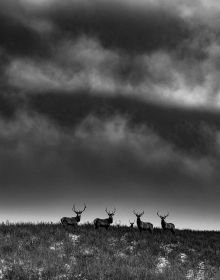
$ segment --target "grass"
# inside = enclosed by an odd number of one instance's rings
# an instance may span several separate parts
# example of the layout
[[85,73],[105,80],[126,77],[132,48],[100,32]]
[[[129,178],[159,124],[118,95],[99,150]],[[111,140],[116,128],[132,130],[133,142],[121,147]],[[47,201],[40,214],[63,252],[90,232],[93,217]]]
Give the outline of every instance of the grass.
[[112,227],[108,232],[105,229],[95,230],[93,226],[89,224],[83,225],[65,230],[60,224],[2,224],[0,227],[0,279],[27,279],[31,280],[38,279],[79,279],[83,280],[120,279],[175,280],[191,279],[194,280],[213,280],[220,267],[220,232],[214,232],[182,230],[178,230],[175,236],[168,232],[164,232],[159,229],[155,229],[154,234],[144,233],[140,234],[136,228],[132,229],[125,227]]

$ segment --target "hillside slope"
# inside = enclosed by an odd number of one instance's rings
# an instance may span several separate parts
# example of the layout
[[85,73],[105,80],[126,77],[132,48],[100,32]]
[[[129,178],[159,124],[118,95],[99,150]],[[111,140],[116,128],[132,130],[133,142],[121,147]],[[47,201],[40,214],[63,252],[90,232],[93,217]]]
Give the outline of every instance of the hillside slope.
[[209,232],[184,230],[178,231],[175,236],[168,232],[163,232],[159,229],[155,229],[153,235],[146,233],[139,233],[136,228],[132,229],[127,227],[112,227],[108,232],[104,229],[97,230],[91,225],[82,225],[74,229],[70,228],[65,231],[61,225],[53,224],[26,224],[6,225],[2,224],[0,227],[0,279],[30,279],[82,279],[80,280],[117,279],[180,280],[184,279],[201,280],[210,280],[214,279],[217,272],[220,268],[220,232]]

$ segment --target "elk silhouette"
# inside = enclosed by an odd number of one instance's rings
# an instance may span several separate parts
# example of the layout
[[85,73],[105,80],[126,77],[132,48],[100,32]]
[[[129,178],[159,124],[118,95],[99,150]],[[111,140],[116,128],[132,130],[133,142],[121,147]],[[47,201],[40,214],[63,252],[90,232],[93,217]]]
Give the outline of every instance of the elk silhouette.
[[131,222],[129,219],[130,227],[131,228],[135,227],[134,226],[134,222]]
[[79,223],[81,218],[81,214],[85,211],[86,207],[85,203],[84,205],[84,209],[82,211],[78,210],[75,209],[75,205],[73,205],[72,210],[73,211],[77,214],[76,215],[75,217],[65,217],[61,218],[61,223],[64,227],[69,225],[74,226],[75,226]]
[[169,216],[169,212],[168,211],[167,215],[161,216],[163,215],[159,215],[158,210],[157,213],[158,217],[162,218],[161,219],[161,225],[163,230],[168,230],[172,232],[174,235],[175,233],[175,225],[172,223],[168,223],[164,220]]
[[110,226],[113,222],[113,217],[115,214],[116,210],[115,207],[113,211],[108,211],[107,208],[105,210],[107,214],[109,217],[105,219],[96,218],[94,221],[95,228],[98,229],[99,227],[103,227],[107,230],[108,230]]
[[145,231],[150,231],[148,232],[153,233],[153,224],[149,223],[150,222],[145,222],[141,221],[141,217],[144,213],[144,211],[140,212],[142,213],[138,213],[135,211],[132,212],[136,215],[137,219],[137,226],[140,232]]

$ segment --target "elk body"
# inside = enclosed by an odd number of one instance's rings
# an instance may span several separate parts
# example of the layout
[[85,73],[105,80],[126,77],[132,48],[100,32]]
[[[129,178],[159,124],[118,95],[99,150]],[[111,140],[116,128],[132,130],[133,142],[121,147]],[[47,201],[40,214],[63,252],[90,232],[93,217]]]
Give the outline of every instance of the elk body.
[[158,217],[162,218],[161,219],[161,225],[163,230],[168,230],[172,232],[174,235],[175,233],[175,225],[172,223],[168,223],[164,220],[169,216],[169,213],[166,214],[168,215],[161,216],[163,215],[159,215],[158,211],[157,213]]
[[105,210],[108,215],[108,218],[104,219],[96,218],[94,221],[95,228],[98,229],[99,227],[103,227],[107,230],[108,230],[110,226],[113,222],[113,216],[115,215],[116,209],[115,209],[112,211],[108,211],[106,207],[106,210]]
[[74,204],[72,209],[73,213],[74,211],[76,215],[75,217],[65,217],[61,218],[61,224],[64,226],[69,226],[67,225],[75,226],[79,223],[81,218],[81,214],[85,211],[86,207],[85,203],[84,205],[84,209],[82,211],[78,210],[76,210]]
[[141,217],[144,213],[144,210],[142,213],[138,213],[134,211],[132,212],[136,215],[137,219],[137,226],[140,232],[145,231],[150,231],[148,232],[153,233],[153,224],[149,223],[150,222],[145,222],[141,221]]

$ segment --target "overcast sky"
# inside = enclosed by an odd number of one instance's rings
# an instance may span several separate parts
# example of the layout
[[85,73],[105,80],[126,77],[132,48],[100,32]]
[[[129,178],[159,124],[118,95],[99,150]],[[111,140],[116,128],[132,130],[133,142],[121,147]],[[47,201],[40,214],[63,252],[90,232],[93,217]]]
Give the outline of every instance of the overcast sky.
[[219,230],[220,164],[220,5],[218,0],[166,0],[113,0],[1,0],[0,7],[0,221],[58,221],[63,216],[71,216],[73,202],[79,209],[86,202],[87,208],[82,217],[82,222],[91,221],[97,217],[105,217],[104,207],[117,209],[115,221],[125,224],[134,219],[133,210],[145,210],[144,220],[152,222],[156,226],[161,225],[156,213],[157,209],[162,213],[171,212],[168,220],[176,224],[176,228],[183,228]]

